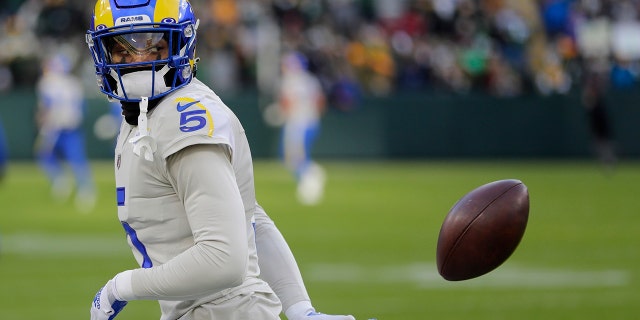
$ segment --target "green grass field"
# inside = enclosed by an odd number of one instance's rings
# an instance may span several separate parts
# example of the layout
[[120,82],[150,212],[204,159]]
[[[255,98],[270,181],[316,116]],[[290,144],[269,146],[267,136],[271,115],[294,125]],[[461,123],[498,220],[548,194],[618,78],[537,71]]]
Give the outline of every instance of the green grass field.
[[[257,193],[260,201],[284,233],[296,255],[315,305],[321,311],[329,313],[352,313],[359,319],[397,320],[420,319],[564,319],[633,319],[640,313],[640,196],[640,163],[626,161],[613,174],[607,174],[594,162],[490,162],[440,161],[418,162],[325,162],[329,180],[325,201],[317,207],[305,207],[295,203],[293,180],[277,162],[256,162]],[[88,319],[91,300],[97,289],[117,272],[136,267],[116,216],[111,163],[94,163],[94,172],[100,195],[96,210],[88,215],[77,212],[71,202],[60,204],[52,201],[44,175],[32,163],[12,163],[5,181],[0,186],[0,320]],[[512,257],[498,269],[477,279],[459,282],[447,282],[438,276],[435,264],[435,247],[441,222],[456,199],[483,183],[506,178],[518,178],[528,186],[531,200],[529,224],[522,242]],[[151,301],[133,301],[116,319],[159,319],[157,304]]]

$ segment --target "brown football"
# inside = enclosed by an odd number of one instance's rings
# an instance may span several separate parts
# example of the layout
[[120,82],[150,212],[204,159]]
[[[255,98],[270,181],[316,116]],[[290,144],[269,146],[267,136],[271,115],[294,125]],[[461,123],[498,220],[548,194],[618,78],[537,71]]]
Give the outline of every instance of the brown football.
[[506,179],[492,182],[481,186],[469,192],[454,205],[447,215],[440,229],[437,246],[437,263],[438,271],[445,280],[456,281],[471,279],[485,274],[495,269],[508,259],[515,250],[524,235],[529,215],[529,195],[527,187],[519,180],[513,179]]

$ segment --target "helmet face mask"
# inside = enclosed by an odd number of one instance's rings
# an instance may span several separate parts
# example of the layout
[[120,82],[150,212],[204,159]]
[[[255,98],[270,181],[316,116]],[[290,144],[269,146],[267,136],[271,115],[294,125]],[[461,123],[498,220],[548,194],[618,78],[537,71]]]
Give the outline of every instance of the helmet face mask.
[[[99,89],[110,98],[130,102],[138,102],[144,96],[151,100],[159,98],[189,83],[194,75],[196,60],[195,53],[197,21],[187,0],[151,0],[136,6],[136,0],[98,0],[94,12],[92,27],[87,33],[87,42],[94,60]],[[150,17],[149,12],[154,12]]]

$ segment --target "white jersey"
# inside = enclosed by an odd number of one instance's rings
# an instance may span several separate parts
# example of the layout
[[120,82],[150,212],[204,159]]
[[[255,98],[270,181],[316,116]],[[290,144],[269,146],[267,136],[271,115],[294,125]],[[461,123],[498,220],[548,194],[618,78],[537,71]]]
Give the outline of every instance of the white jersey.
[[84,93],[81,83],[73,76],[69,74],[50,72],[46,72],[39,80],[37,86],[37,91],[39,99],[39,106],[43,109],[45,116],[43,123],[44,129],[51,131],[55,131],[71,129],[76,129],[81,125],[83,113]]
[[[190,84],[166,96],[148,115],[148,133],[158,146],[151,161],[135,154],[130,139],[135,136],[139,126],[132,126],[123,121],[117,143],[115,157],[118,216],[128,235],[128,241],[135,257],[142,268],[134,270],[131,277],[131,295],[122,299],[159,299],[164,319],[176,319],[195,307],[218,299],[250,292],[272,292],[267,284],[258,278],[259,272],[252,216],[257,209],[255,195],[251,154],[244,130],[237,118],[212,90],[195,78]],[[225,283],[225,270],[218,270],[219,260],[227,257],[229,252],[248,250],[248,256],[237,264],[245,267],[244,277],[237,283]],[[222,161],[186,166],[179,161],[189,152],[195,155],[200,148],[223,150]],[[234,230],[238,224],[236,215],[243,219],[242,230]],[[233,247],[233,243],[243,243],[237,239],[246,240],[246,246]],[[204,167],[207,172],[193,172]],[[211,283],[207,285],[207,277],[212,277]],[[239,211],[238,215],[226,214]]]
[[310,72],[302,71],[284,72],[282,79],[280,94],[287,102],[289,106],[286,111],[287,124],[304,125],[314,124],[319,121],[321,113],[321,107],[317,104],[322,98],[324,94],[319,80],[313,76]]

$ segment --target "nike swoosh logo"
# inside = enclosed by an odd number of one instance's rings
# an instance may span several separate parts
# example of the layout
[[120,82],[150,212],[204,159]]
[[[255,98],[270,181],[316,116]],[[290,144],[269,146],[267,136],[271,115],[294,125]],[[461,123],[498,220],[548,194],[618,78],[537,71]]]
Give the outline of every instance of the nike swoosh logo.
[[199,100],[197,101],[191,102],[184,105],[183,105],[179,102],[178,101],[177,107],[177,111],[180,112],[184,111],[185,110],[191,106],[200,102]]

